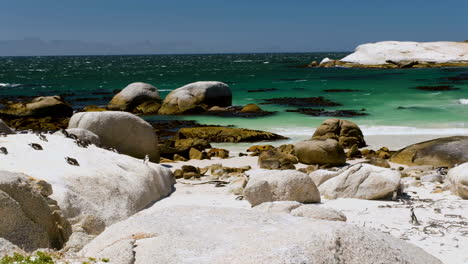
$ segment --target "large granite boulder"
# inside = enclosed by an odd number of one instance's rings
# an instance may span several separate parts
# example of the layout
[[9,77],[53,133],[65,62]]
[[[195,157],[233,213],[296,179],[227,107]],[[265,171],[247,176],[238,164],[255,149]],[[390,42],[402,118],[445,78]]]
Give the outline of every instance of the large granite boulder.
[[274,150],[268,150],[260,153],[258,160],[258,164],[260,168],[267,169],[280,170],[295,169],[295,165],[293,165],[298,163],[298,159],[293,155],[281,152]]
[[40,248],[50,248],[61,249],[67,240],[71,233],[71,227],[67,220],[64,219],[60,210],[54,203],[54,201],[41,194],[33,185],[26,175],[20,173],[5,171],[0,171],[0,236],[14,244],[25,250],[30,251]]
[[46,96],[42,97],[37,97],[30,101],[26,102],[20,102],[8,104],[3,108],[0,108],[0,113],[6,115],[24,117],[68,117],[72,115],[73,111],[72,107],[59,96]]
[[358,164],[351,166],[336,176],[323,182],[318,188],[320,192],[326,199],[349,198],[365,199],[370,200],[382,199],[391,197],[398,190],[400,183],[401,175],[399,171],[375,166],[367,164]]
[[[170,170],[158,164],[146,163],[142,160],[103,149],[93,145],[85,147],[77,145],[73,139],[57,135],[45,135],[47,141],[40,140],[38,136],[33,134],[16,134],[1,138],[2,144],[8,151],[7,155],[1,154],[0,170],[14,171],[24,173],[36,179],[45,181],[51,184],[54,193],[49,196],[58,203],[64,215],[74,226],[86,229],[88,233],[97,234],[106,226],[122,220],[154,203],[154,202],[171,193],[174,180]],[[35,149],[30,144],[38,144],[40,148]],[[50,190],[45,193],[50,194]]]
[[84,248],[80,253],[86,257],[107,258],[114,264],[141,263],[209,263],[252,264],[269,263],[273,264],[286,263],[331,263],[364,264],[386,263],[399,264],[442,264],[441,261],[415,246],[390,235],[341,222],[317,220],[283,214],[270,214],[244,209],[188,206],[161,208],[155,206],[131,218],[114,225],[107,229]]
[[209,108],[215,106],[221,106],[219,107],[230,106],[232,103],[232,94],[229,88],[229,86],[224,83],[215,81],[198,81],[200,82],[195,82],[176,89],[168,94],[164,100],[161,109],[159,110],[159,114],[171,115],[172,114],[180,114],[198,112],[204,112]]
[[247,142],[270,141],[279,140],[287,138],[280,135],[269,132],[248,129],[227,127],[215,127],[209,126],[207,127],[198,127],[182,128],[178,131],[177,138],[181,139],[192,138],[196,138],[203,139],[209,142]]
[[468,199],[468,162],[467,162],[449,170],[447,176],[452,193],[459,196],[464,199]]
[[295,201],[303,203],[311,203],[320,202],[320,194],[312,180],[305,174],[301,172],[293,170],[272,171],[268,170],[253,170],[245,172],[249,177],[249,181],[244,190],[244,196],[249,203],[253,206],[266,202],[279,201]]
[[358,145],[358,147],[362,147],[366,146],[363,134],[360,128],[356,124],[352,122],[347,120],[335,119],[326,120],[317,128],[312,137],[312,139],[334,139],[338,141],[343,148],[349,148],[354,145]]
[[294,155],[298,158],[299,162],[306,164],[323,165],[337,166],[344,165],[346,161],[346,155],[343,148],[336,140],[332,139],[315,139],[311,140],[307,140],[298,142],[294,145]]
[[[68,135],[74,135],[79,139],[96,145],[100,145],[101,143],[99,136],[98,136],[94,133],[86,129],[80,128],[70,128],[65,130]],[[65,136],[66,136],[62,131],[58,131],[53,134],[55,134]]]
[[410,166],[427,165],[431,165],[437,167],[441,167],[445,166],[452,167],[463,163],[468,162],[468,136],[454,136],[450,137],[447,137],[426,141],[408,146],[400,150],[393,154],[390,160],[393,162]]
[[70,120],[68,128],[79,128],[86,129],[98,135],[103,145],[117,150],[122,153],[138,158],[144,158],[147,154],[152,162],[159,162],[159,155],[158,138],[152,126],[141,118],[129,113],[114,111],[108,111],[106,112],[83,112],[73,115]]
[[124,111],[137,113],[148,114],[157,113],[161,105],[161,99],[158,92],[158,89],[152,85],[145,83],[139,82],[135,82],[130,84],[112,98],[107,107],[110,110]]
[[8,126],[1,118],[0,120],[0,134],[15,134],[15,131]]

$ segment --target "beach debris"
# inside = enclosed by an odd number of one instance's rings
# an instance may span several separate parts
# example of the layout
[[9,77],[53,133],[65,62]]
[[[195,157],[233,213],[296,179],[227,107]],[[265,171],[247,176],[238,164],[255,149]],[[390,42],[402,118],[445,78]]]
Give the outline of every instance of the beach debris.
[[27,145],[31,146],[33,149],[38,150],[43,150],[42,146],[36,143],[31,143]]
[[65,161],[66,160],[68,164],[75,166],[79,166],[79,164],[77,160],[73,158],[69,157],[65,157]]

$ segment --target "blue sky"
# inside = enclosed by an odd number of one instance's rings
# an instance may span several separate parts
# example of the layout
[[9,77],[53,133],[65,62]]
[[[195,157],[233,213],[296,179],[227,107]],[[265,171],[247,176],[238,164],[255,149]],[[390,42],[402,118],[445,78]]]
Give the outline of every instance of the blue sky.
[[[289,0],[234,0],[228,1],[216,0],[173,0],[169,1],[147,0],[78,0],[74,1],[62,0],[0,0],[0,55],[7,53],[42,53],[41,49],[50,49],[46,52],[78,53],[94,52],[109,53],[201,53],[238,52],[265,52],[350,51],[360,43],[388,40],[434,41],[439,40],[468,40],[468,0],[425,0],[385,0],[343,0],[339,1]],[[73,42],[50,43],[51,40],[73,40]],[[13,42],[7,40],[23,40]]]

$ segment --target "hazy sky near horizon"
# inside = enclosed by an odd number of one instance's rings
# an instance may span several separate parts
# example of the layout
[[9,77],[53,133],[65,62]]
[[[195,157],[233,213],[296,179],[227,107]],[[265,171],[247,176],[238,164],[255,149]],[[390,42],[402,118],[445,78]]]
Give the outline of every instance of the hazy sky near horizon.
[[62,54],[173,53],[273,52],[350,51],[360,43],[388,40],[432,41],[443,40],[455,41],[468,39],[468,0],[391,0],[339,0],[332,1],[310,0],[230,0],[174,0],[170,1],[148,0],[84,0],[74,1],[52,0],[0,0],[0,55],[45,55],[57,53]]

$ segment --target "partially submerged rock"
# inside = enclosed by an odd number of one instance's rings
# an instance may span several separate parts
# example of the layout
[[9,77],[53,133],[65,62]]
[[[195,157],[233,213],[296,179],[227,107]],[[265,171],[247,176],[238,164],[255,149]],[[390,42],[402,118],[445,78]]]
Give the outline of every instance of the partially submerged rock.
[[244,129],[240,128],[224,127],[194,127],[192,128],[181,128],[178,133],[177,137],[180,139],[189,138],[195,138],[204,139],[210,142],[250,142],[267,141],[271,141],[285,139],[287,138],[273,133],[256,130]]
[[468,162],[468,140],[468,136],[453,136],[451,137],[447,137],[426,141],[408,146],[394,153],[390,160],[393,162],[410,166],[427,165],[438,167],[442,167],[446,166],[451,167],[467,162]]
[[[358,264],[390,263],[395,264],[443,264],[439,260],[417,247],[390,235],[341,222],[317,220],[280,214],[267,214],[253,210],[241,209],[188,206],[176,206],[178,207],[160,208],[154,207],[127,220],[116,224],[107,229],[83,249],[80,254],[88,257],[101,258],[108,258],[114,263],[230,263],[234,264],[257,263],[335,263]],[[204,227],[197,228],[202,222]]]
[[223,107],[232,105],[232,94],[229,88],[225,83],[213,81],[198,81],[200,82],[191,83],[171,91],[164,100],[160,110],[159,109],[159,114],[169,115],[180,114],[205,112],[209,108],[215,106]]
[[398,189],[400,182],[401,175],[399,171],[374,166],[367,164],[358,164],[351,166],[334,177],[325,181],[318,187],[322,195],[327,199],[348,198],[352,198],[372,200],[388,198],[392,196]]
[[114,110],[132,112],[137,113],[148,114],[157,113],[161,105],[161,100],[157,88],[152,85],[145,83],[139,82],[135,82],[130,84],[112,98],[107,107],[110,110]]
[[279,201],[295,201],[303,203],[309,203],[320,202],[320,194],[312,180],[305,174],[294,170],[271,171],[269,170],[252,170],[245,173],[249,176],[249,181],[244,190],[244,196],[249,202],[253,206],[266,202]]
[[311,138],[329,138],[337,140],[345,148],[349,148],[356,144],[360,147],[366,146],[363,134],[361,130],[358,125],[348,120],[334,119],[328,119],[323,122],[316,130]]
[[157,136],[151,125],[139,117],[129,113],[114,111],[108,111],[106,112],[83,112],[73,115],[70,120],[68,128],[81,128],[86,129],[98,135],[103,145],[109,147],[113,148],[124,154],[143,159],[147,154],[152,162],[159,162],[159,149]]

